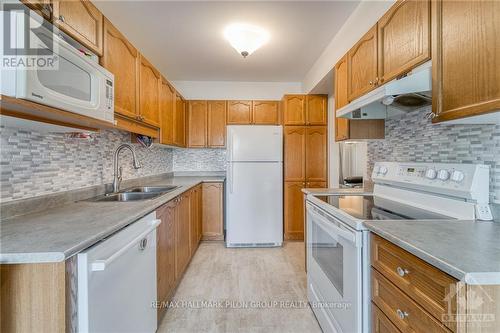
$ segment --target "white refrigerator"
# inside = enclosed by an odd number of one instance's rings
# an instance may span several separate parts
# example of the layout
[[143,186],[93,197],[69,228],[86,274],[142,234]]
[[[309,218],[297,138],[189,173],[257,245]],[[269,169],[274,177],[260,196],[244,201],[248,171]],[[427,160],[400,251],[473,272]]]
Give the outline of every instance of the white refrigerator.
[[237,125],[227,126],[227,175],[226,198],[226,246],[235,247],[281,246],[283,241],[283,145],[282,141],[283,133],[281,126]]

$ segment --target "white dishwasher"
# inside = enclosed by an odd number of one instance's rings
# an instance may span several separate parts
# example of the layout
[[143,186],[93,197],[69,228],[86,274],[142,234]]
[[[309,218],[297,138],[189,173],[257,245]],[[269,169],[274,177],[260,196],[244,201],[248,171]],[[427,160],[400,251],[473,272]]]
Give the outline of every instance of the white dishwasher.
[[153,212],[106,239],[78,254],[78,332],[155,332],[157,328],[157,309],[152,306],[157,297],[156,286],[156,228],[161,222]]

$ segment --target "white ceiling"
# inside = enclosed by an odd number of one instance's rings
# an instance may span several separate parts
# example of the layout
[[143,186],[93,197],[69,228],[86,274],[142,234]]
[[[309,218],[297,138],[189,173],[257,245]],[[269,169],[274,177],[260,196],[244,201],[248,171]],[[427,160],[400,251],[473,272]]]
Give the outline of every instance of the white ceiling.
[[[360,1],[300,1],[286,2],[280,1],[252,2],[230,1],[222,2],[204,1],[95,1],[96,5],[113,24],[170,80],[213,81],[249,81],[298,82],[302,79]],[[271,38],[270,42],[244,60],[223,37],[223,30],[226,25],[234,22],[241,22],[261,26],[270,32]]]

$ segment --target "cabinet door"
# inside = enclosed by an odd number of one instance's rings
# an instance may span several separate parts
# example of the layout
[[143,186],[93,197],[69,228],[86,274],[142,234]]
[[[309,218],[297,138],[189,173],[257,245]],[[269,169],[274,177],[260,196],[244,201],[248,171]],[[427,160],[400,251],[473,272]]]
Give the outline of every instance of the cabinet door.
[[378,72],[381,84],[409,71],[416,66],[430,59],[430,0],[399,0],[378,22],[378,60],[379,68]]
[[306,95],[306,123],[309,125],[327,125],[327,95]]
[[168,83],[165,79],[162,79],[161,85],[160,98],[160,114],[161,124],[160,128],[161,132],[160,142],[163,144],[170,145],[174,144],[173,140],[174,124],[174,99],[175,91]]
[[348,75],[347,54],[338,61],[335,67],[335,94],[334,92],[335,100],[335,141],[340,141],[345,140],[349,138],[349,120],[344,118],[337,118],[336,111],[349,103],[348,94]]
[[252,123],[252,101],[227,101],[227,124],[240,124],[247,125]]
[[53,6],[52,1],[50,0],[20,0],[21,4],[22,3],[32,10],[36,12],[47,20],[52,22]]
[[285,95],[283,102],[283,113],[284,125],[305,125],[306,121],[306,116],[305,95]]
[[214,148],[225,147],[226,143],[226,101],[208,101],[208,123],[207,127],[208,135],[208,146]]
[[188,128],[187,135],[188,139],[187,146],[190,147],[207,147],[207,101],[189,101],[187,105],[188,105],[187,113],[188,123]]
[[306,175],[305,167],[306,153],[306,128],[302,126],[286,126],[284,129],[284,177],[285,181],[305,181]]
[[202,216],[202,239],[207,240],[224,240],[223,225],[223,183],[202,183]]
[[53,5],[54,23],[62,30],[82,44],[100,56],[103,54],[103,43],[102,39],[103,29],[103,15],[89,0],[74,0],[66,1],[54,0]]
[[116,113],[135,119],[139,113],[139,66],[140,56],[136,48],[106,19],[104,21],[104,52],[101,61],[102,66],[114,74],[114,82],[115,86],[114,93],[114,108]]
[[372,303],[372,332],[375,333],[400,333],[399,329],[388,319],[382,311],[380,311],[376,305]]
[[432,29],[433,95],[432,107],[435,115],[434,121],[441,121],[462,118],[500,110],[500,1],[432,1]]
[[139,110],[140,112],[140,120],[152,126],[159,127],[160,120],[159,117],[159,106],[160,96],[159,98],[161,78],[159,71],[144,57],[141,55],[140,60],[139,98],[140,106]]
[[348,53],[348,95],[349,101],[351,101],[375,88],[378,80],[377,75],[377,27],[376,25],[368,31]]
[[284,191],[284,236],[285,240],[304,240],[304,200],[302,190],[305,186],[305,182],[285,182]]
[[174,113],[174,144],[181,147],[185,146],[185,114],[184,103],[180,94],[176,92],[175,94]]
[[[175,287],[176,278],[175,271],[175,255],[176,239],[175,220],[176,202],[174,200],[159,208],[156,212],[158,218],[163,222],[158,226],[156,234],[157,238],[157,301],[166,301]],[[166,309],[164,308],[159,308],[158,312],[159,318]]]
[[279,119],[279,101],[253,101],[253,106],[252,110],[253,114],[253,123],[259,125],[278,125],[280,120]]
[[189,261],[191,255],[190,250],[190,203],[189,198],[187,194],[184,194],[179,197],[180,199],[177,208],[177,216],[176,223],[177,221],[176,236],[176,276],[181,277]]
[[193,189],[189,192],[190,208],[190,252],[192,257],[198,247],[199,237],[199,233],[198,229],[199,225],[199,204],[200,206],[198,193],[200,190],[198,186]]
[[306,128],[306,158],[305,162],[306,176],[306,181],[311,182],[327,182],[327,126],[312,126]]

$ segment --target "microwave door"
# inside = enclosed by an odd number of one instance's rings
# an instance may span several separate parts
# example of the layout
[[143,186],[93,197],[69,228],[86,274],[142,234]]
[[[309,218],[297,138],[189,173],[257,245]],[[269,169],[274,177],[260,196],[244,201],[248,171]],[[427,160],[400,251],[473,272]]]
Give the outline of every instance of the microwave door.
[[106,88],[101,86],[97,78],[101,75],[97,69],[82,58],[78,51],[71,46],[54,35],[53,39],[47,35],[40,34],[38,44],[39,48],[44,48],[49,50],[57,56],[58,61],[54,68],[47,68],[25,69],[17,71],[17,81],[18,87],[16,97],[70,111],[74,109],[84,110],[85,115],[98,118],[100,114],[98,109],[100,90]]

